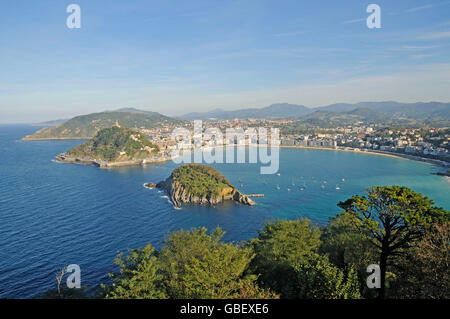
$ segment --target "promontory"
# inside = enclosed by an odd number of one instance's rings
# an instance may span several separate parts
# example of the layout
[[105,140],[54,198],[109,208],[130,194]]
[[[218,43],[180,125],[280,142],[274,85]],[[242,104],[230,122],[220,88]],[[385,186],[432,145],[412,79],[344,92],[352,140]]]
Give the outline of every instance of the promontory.
[[93,165],[101,167],[108,167],[134,165],[138,165],[147,163],[160,161],[162,159],[158,156],[159,150],[158,146],[153,144],[141,133],[133,130],[127,127],[121,127],[115,126],[100,130],[92,139],[67,151],[66,153],[60,154],[56,157],[56,161],[70,163],[84,164]]
[[167,179],[156,184],[148,183],[143,186],[150,188],[159,188],[166,191],[175,207],[179,207],[184,204],[215,205],[228,200],[234,201],[246,205],[253,205],[256,203],[246,195],[238,191],[236,187],[231,184],[222,174],[215,169],[206,165],[196,164],[184,164],[175,169]]

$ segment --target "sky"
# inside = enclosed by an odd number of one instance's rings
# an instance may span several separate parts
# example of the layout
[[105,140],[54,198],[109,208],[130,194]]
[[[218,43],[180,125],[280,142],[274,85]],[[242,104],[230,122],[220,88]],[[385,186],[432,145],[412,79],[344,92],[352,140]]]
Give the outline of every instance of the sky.
[[[394,100],[401,102],[434,101],[450,102],[450,1],[400,0],[374,1],[227,0],[152,1],[146,0],[1,0],[0,5],[0,123],[19,123],[43,121],[126,107],[133,107],[173,116],[195,111],[204,111],[220,108],[229,110],[251,107],[264,107],[274,103],[291,103],[314,107],[333,103]],[[66,26],[67,6],[74,3],[81,7],[81,29],[70,29]],[[381,7],[381,29],[368,29],[366,8],[372,2]]]

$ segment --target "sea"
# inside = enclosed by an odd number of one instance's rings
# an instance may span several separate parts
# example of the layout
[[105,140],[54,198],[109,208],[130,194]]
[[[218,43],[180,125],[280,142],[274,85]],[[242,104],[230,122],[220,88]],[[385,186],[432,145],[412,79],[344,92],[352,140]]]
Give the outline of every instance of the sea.
[[364,194],[365,189],[373,185],[404,185],[434,200],[436,205],[450,209],[450,183],[448,178],[433,174],[443,169],[428,163],[362,153],[304,149],[280,149],[278,174],[260,175],[260,164],[211,164],[216,168],[245,194],[265,194],[254,199],[257,205],[250,207],[231,202],[213,207],[185,206],[176,210],[165,194],[159,190],[143,188],[143,183],[160,181],[168,177],[173,169],[179,165],[171,161],[143,166],[102,169],[97,167],[53,162],[55,156],[84,141],[22,141],[21,138],[36,131],[39,127],[28,125],[0,125],[0,298],[37,298],[50,289],[56,289],[55,272],[65,266],[76,263],[81,267],[81,286],[94,287],[108,281],[108,273],[118,271],[113,261],[117,253],[144,246],[148,243],[160,248],[170,232],[195,227],[205,227],[210,231],[219,225],[226,233],[223,240],[237,243],[255,237],[266,222],[281,219],[307,218],[317,225],[326,225],[330,218],[341,212],[337,203],[357,194]]

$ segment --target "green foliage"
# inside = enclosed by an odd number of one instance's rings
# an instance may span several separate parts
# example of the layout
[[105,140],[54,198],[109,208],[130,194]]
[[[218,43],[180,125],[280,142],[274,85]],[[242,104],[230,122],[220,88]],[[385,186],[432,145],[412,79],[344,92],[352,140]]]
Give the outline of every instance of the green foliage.
[[162,249],[160,259],[165,279],[168,295],[173,298],[241,298],[241,292],[245,291],[247,297],[269,297],[273,295],[257,288],[254,282],[256,277],[244,274],[253,256],[251,249],[221,242],[224,233],[220,228],[216,228],[211,235],[206,234],[205,228],[174,232],[166,241],[165,245]]
[[224,188],[234,189],[234,186],[221,174],[213,168],[205,165],[197,164],[184,164],[175,169],[172,173],[172,178],[176,181],[180,182],[189,193],[195,196],[202,196],[206,195],[207,197],[218,196],[220,195]]
[[149,244],[143,248],[129,250],[129,255],[125,256],[121,252],[115,260],[115,264],[121,268],[119,274],[109,274],[113,281],[112,287],[105,287],[105,298],[110,299],[161,299],[167,297],[162,282],[163,277],[160,272],[158,260],[155,254],[154,248]]
[[335,266],[325,257],[318,254],[314,254],[310,256],[308,261],[294,267],[297,276],[295,294],[293,297],[305,299],[359,299],[361,296],[359,292],[359,281],[356,272],[351,267],[346,277],[343,270]]
[[75,117],[58,126],[46,128],[37,132],[30,137],[33,138],[40,138],[44,139],[61,138],[68,138],[88,139],[94,137],[99,130],[111,127],[118,123],[122,126],[138,129],[149,129],[162,127],[165,125],[179,125],[183,124],[183,121],[176,120],[154,112],[141,113],[131,112],[103,112],[84,115]]
[[361,231],[377,249],[379,256],[379,262],[381,273],[381,281],[380,298],[384,298],[385,294],[386,274],[388,266],[394,264],[393,257],[400,255],[415,242],[421,239],[434,223],[441,223],[449,220],[449,212],[441,208],[433,206],[433,201],[405,187],[396,186],[384,187],[374,186],[366,191],[368,196],[354,196],[346,201],[337,204],[353,217],[355,228]]
[[368,265],[377,263],[379,258],[377,249],[371,242],[367,235],[360,231],[360,224],[354,219],[352,215],[345,211],[331,219],[329,224],[323,228],[321,239],[320,253],[326,255],[333,264],[347,272],[354,270],[359,279],[359,288],[363,296],[368,298],[373,297],[376,292],[372,289],[368,289],[366,283],[366,279],[368,275],[366,271]]
[[104,297],[117,299],[152,298],[188,298],[249,298],[253,299],[278,298],[268,290],[261,289],[255,284],[256,276],[244,273],[253,257],[251,249],[221,242],[224,232],[218,227],[209,236],[205,228],[195,229],[188,231],[181,231],[172,233],[158,254],[149,244],[143,249],[130,250],[128,257],[120,253],[114,262],[121,268],[118,274],[109,274],[114,283],[110,286],[104,286]]
[[285,298],[359,298],[359,291],[353,270],[350,271],[347,281],[343,271],[332,265],[327,258],[318,254],[320,243],[320,231],[316,228],[312,228],[308,220],[296,220],[294,221],[280,221],[267,223],[257,238],[250,241],[256,255],[252,265],[252,271],[260,275],[259,280],[262,286],[271,288]]
[[[141,249],[131,250],[127,256],[120,254],[115,262],[121,270],[116,274],[111,274],[114,283],[105,289],[105,298],[279,298],[328,299],[372,298],[375,291],[366,288],[366,269],[369,264],[379,264],[391,298],[449,298],[449,234],[448,211],[434,207],[432,201],[406,188],[393,186],[389,187],[373,187],[367,191],[367,197],[355,196],[339,205],[346,210],[330,221],[329,225],[320,229],[312,226],[308,220],[303,220],[267,222],[256,238],[252,239],[243,245],[222,242],[224,232],[218,227],[210,235],[205,228],[174,232],[167,237],[161,249],[157,252],[149,245]],[[200,167],[199,171],[215,177],[224,183],[228,181],[207,167]],[[184,167],[174,173],[176,178],[182,178],[192,173],[189,167]]]
[[[156,154],[159,150],[158,146],[153,144],[143,135],[126,127],[113,127],[100,130],[90,141],[75,147],[66,153],[70,156],[85,158],[89,158],[108,161],[114,161],[122,158],[125,160],[144,158]],[[150,152],[146,147],[152,149]],[[121,155],[122,151],[126,154]]]
[[396,268],[395,266],[396,274],[391,286],[392,293],[390,295],[397,298],[429,298],[450,299],[450,274],[449,270],[450,262],[450,223],[447,222],[443,224],[434,224],[421,240],[414,244],[404,255],[397,259]]

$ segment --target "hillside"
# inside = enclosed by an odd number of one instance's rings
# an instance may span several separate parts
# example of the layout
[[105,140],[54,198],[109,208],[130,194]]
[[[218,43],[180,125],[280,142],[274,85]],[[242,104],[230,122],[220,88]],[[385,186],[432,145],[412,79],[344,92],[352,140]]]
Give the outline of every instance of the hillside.
[[58,155],[57,160],[65,162],[87,162],[91,161],[96,162],[104,162],[111,163],[133,161],[137,161],[152,157],[159,152],[159,147],[153,144],[142,134],[125,127],[113,127],[100,130],[92,139],[87,142],[77,146],[71,149],[64,154]]
[[285,103],[280,103],[278,104],[273,104],[264,108],[251,108],[232,111],[225,111],[221,109],[216,109],[212,111],[203,113],[200,112],[190,113],[180,117],[187,120],[202,120],[214,118],[218,119],[251,118],[256,118],[260,119],[264,118],[271,119],[293,117],[299,117],[311,113],[311,110],[305,106]]
[[208,204],[212,205],[220,203],[226,200],[232,200],[247,205],[252,205],[255,203],[245,195],[241,194],[222,174],[213,168],[205,165],[197,164],[186,164],[180,166],[174,170],[169,178],[157,184],[147,184],[147,187],[157,187],[165,190],[169,195],[174,205],[178,207],[184,204]]
[[[300,105],[290,104],[286,103],[276,104],[262,108],[253,108],[230,111],[225,111],[219,109],[203,113],[200,112],[187,114],[180,117],[191,120],[196,119],[205,119],[214,118],[218,119],[247,118],[265,118],[269,119],[284,118],[295,118],[308,120],[319,123],[329,119],[327,115],[331,117],[352,115],[351,111],[359,109],[364,113],[369,114],[369,109],[376,117],[372,120],[381,121],[389,119],[393,119],[401,121],[450,121],[450,103],[433,102],[403,103],[388,101],[386,102],[362,102],[354,104],[344,103],[333,104],[325,106],[310,108]],[[356,114],[368,119],[364,114]]]
[[114,126],[116,124],[137,129],[149,129],[161,127],[168,125],[177,125],[183,122],[179,120],[173,119],[155,112],[148,112],[136,110],[132,111],[130,109],[127,111],[120,111],[122,110],[108,112],[94,113],[75,117],[57,126],[44,128],[31,135],[25,137],[24,140],[66,139],[88,139],[93,137],[102,129]]

